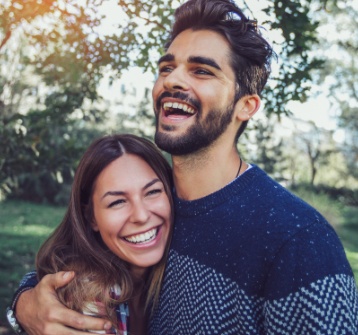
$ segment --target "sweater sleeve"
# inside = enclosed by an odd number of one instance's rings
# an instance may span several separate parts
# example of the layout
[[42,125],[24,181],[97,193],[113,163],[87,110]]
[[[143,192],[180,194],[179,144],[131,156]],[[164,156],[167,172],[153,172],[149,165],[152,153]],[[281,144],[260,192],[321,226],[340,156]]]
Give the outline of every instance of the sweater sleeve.
[[20,282],[18,289],[14,293],[11,305],[12,310],[15,310],[17,301],[22,293],[36,286],[38,283],[37,275],[35,271],[31,271],[24,276]]
[[308,335],[312,334],[342,334],[351,335],[358,334],[358,293],[354,277],[339,239],[331,226],[323,223],[315,223],[302,229],[288,240],[284,244],[277,253],[266,281],[265,292],[266,296],[265,311],[265,326],[268,334],[273,335],[283,334],[287,335],[304,334]]

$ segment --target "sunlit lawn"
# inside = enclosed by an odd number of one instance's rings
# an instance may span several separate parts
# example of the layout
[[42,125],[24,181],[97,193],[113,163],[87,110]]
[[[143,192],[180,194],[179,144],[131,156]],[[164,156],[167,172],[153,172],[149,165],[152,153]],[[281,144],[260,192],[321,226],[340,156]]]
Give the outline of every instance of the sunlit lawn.
[[[35,255],[39,247],[46,237],[61,220],[66,209],[62,208],[16,201],[7,201],[0,204],[0,266],[1,270],[0,275],[0,327],[7,327],[5,316],[5,310],[8,305],[21,277],[28,271],[34,268],[34,261]],[[340,236],[344,245],[348,259],[355,273],[355,277],[358,284],[358,208],[343,208],[339,214],[340,218],[333,218],[337,221],[335,228]],[[324,212],[326,210],[323,205],[320,210]],[[318,207],[322,206],[318,203]]]
[[19,281],[26,272],[34,268],[34,261],[35,255],[40,245],[53,229],[61,220],[64,214],[64,208],[53,207],[44,205],[39,205],[23,202],[8,201],[0,204],[0,266],[1,270],[0,275],[0,326],[7,326],[5,319],[5,311],[11,300],[12,295],[18,285]]

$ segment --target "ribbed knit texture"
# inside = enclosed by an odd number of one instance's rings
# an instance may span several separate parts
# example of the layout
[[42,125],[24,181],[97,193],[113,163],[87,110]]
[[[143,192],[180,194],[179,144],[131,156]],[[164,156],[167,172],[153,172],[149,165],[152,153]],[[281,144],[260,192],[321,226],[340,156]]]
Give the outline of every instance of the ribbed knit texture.
[[175,200],[175,224],[174,235],[159,304],[150,326],[150,335],[185,335],[236,334],[249,335],[253,334],[288,335],[358,335],[358,294],[353,275],[342,246],[334,230],[318,212],[267,176],[262,170],[255,166],[220,191],[201,199],[192,201]]

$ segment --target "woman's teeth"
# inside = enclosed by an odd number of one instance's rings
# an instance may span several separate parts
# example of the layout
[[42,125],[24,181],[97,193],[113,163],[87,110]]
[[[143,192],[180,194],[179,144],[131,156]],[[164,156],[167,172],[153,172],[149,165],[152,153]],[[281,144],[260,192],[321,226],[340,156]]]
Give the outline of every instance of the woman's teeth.
[[140,243],[148,242],[152,240],[157,236],[158,228],[153,228],[153,229],[144,233],[136,235],[133,235],[129,237],[124,237],[125,240],[129,242],[137,244]]

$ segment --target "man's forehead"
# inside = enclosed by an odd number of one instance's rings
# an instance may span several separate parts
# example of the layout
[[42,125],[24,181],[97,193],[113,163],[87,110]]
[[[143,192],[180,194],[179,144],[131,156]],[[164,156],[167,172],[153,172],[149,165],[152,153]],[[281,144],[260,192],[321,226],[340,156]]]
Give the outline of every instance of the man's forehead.
[[165,61],[173,61],[181,59],[190,62],[194,59],[198,60],[201,59],[211,59],[217,64],[223,61],[227,62],[230,51],[230,46],[225,37],[214,31],[206,29],[204,30],[195,30],[189,29],[180,33],[172,42],[167,50],[167,53],[160,58],[158,63]]

